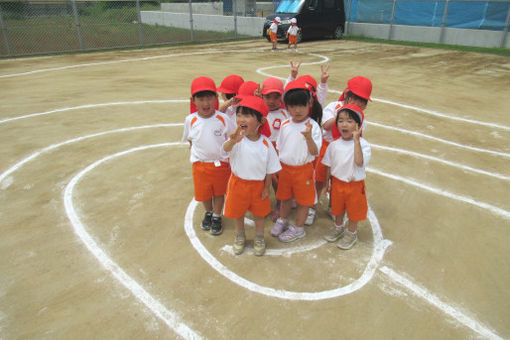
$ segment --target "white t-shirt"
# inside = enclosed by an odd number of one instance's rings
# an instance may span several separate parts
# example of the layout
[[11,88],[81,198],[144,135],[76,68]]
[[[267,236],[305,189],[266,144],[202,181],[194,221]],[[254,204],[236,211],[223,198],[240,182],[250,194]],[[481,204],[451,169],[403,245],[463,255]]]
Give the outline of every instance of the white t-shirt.
[[269,28],[271,32],[276,33],[277,33],[277,28],[278,26],[274,21],[270,26]]
[[185,120],[182,141],[191,141],[190,163],[200,161],[210,162],[219,161],[228,161],[227,157],[221,155],[222,144],[229,139],[229,135],[235,130],[235,126],[225,114],[216,110],[215,114],[208,118],[203,118],[199,116],[198,112],[188,115]]
[[276,110],[274,110],[269,112],[267,117],[268,123],[270,127],[271,132],[271,136],[269,138],[271,142],[276,142],[280,132],[281,124],[289,118],[289,114],[288,113],[285,109],[280,108]]
[[330,168],[331,175],[344,182],[360,181],[366,179],[366,174],[365,169],[371,158],[371,148],[369,143],[364,138],[360,137],[360,141],[363,157],[363,166],[358,166],[354,164],[354,140],[352,139],[347,141],[340,138],[330,143],[325,153],[322,163]]
[[240,142],[235,144],[231,151],[227,153],[222,146],[222,153],[230,158],[230,162],[231,170],[236,176],[245,180],[264,180],[266,175],[275,173],[281,170],[281,165],[275,150],[271,142],[265,137],[265,136],[261,135],[257,141],[253,141],[246,137],[243,138]]
[[322,138],[321,129],[317,122],[310,118],[298,123],[293,122],[292,118],[283,123],[281,127],[279,136],[276,143],[279,154],[280,161],[288,165],[299,166],[313,161],[317,155],[311,155],[308,150],[307,144],[305,138],[301,132],[305,131],[308,121],[312,126],[312,138],[316,145],[318,150],[320,150],[322,142]]
[[287,31],[289,35],[291,35],[296,36],[298,31],[298,26],[296,25],[291,25],[290,27],[289,25],[288,31]]

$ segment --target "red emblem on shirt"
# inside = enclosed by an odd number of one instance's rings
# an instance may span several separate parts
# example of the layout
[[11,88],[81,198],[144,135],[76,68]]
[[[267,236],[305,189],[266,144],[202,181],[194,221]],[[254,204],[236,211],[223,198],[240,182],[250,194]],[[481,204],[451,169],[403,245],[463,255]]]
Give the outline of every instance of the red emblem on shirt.
[[274,129],[277,130],[279,130],[281,125],[281,121],[280,119],[276,119],[272,122],[274,123],[272,124]]

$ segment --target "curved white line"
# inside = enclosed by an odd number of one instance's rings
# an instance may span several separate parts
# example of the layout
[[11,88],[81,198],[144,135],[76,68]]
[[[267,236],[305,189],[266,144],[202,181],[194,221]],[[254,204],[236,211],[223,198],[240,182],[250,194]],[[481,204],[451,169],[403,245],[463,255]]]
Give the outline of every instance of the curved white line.
[[193,215],[198,202],[193,199],[190,203],[186,212],[185,221],[185,230],[193,246],[197,251],[201,257],[219,273],[236,284],[256,293],[278,298],[292,300],[306,300],[310,301],[328,299],[344,295],[349,294],[363,287],[373,276],[382,259],[386,249],[392,242],[382,239],[382,234],[378,221],[370,207],[369,208],[368,218],[372,227],[374,241],[374,245],[371,257],[363,273],[358,279],[346,286],[330,290],[318,292],[298,292],[283,290],[279,290],[256,284],[234,273],[222,264],[206,249],[197,236],[193,227]]
[[16,117],[8,118],[0,120],[0,124],[12,121],[29,118],[45,115],[56,113],[69,111],[74,110],[93,108],[102,107],[112,106],[131,105],[150,104],[181,103],[186,103],[190,100],[139,100],[141,101],[119,102],[102,103],[94,104],[90,104],[71,107],[61,108],[38,113],[29,114]]
[[[290,66],[287,64],[284,65],[279,65],[264,67],[259,68],[255,71],[259,74],[269,77],[275,77],[275,76],[265,72],[263,71],[266,70],[281,68],[287,68]],[[329,57],[318,54],[310,53],[307,54],[318,57],[323,59],[321,61],[313,62],[303,63],[300,65],[313,65],[320,64],[330,61]],[[276,77],[280,79],[286,80],[286,78],[280,77]]]
[[452,317],[479,334],[485,338],[502,340],[503,339],[491,330],[482,324],[464,314],[458,310],[440,300],[439,298],[428,291],[424,288],[412,282],[408,279],[385,266],[382,266],[379,270],[390,278],[392,281],[409,290],[418,297],[426,301],[430,304]]
[[181,321],[177,313],[168,310],[165,306],[155,299],[135,280],[131,277],[99,247],[90,234],[86,231],[86,227],[80,220],[73,204],[73,191],[75,186],[82,178],[86,174],[101,164],[114,158],[133,152],[156,147],[177,145],[179,143],[161,143],[163,144],[152,145],[135,148],[108,156],[95,162],[84,169],[71,179],[64,192],[64,203],[66,212],[71,222],[73,229],[76,234],[92,255],[94,255],[100,264],[107,270],[140,301],[168,326],[181,336],[187,339],[201,339],[200,335],[194,331]]
[[442,196],[452,199],[464,202],[489,211],[506,219],[510,219],[510,212],[501,208],[483,202],[479,202],[469,197],[464,196],[456,194],[440,189],[429,186],[412,180],[371,168],[367,168],[367,172],[373,173],[377,175],[385,177],[408,184],[433,193]]
[[[161,124],[149,125],[111,130],[79,137],[62,142],[61,143],[53,144],[38,151],[18,162],[5,171],[0,175],[0,184],[7,176],[16,171],[23,166],[23,165],[39,156],[41,154],[47,152],[65,145],[92,138],[113,133],[126,132],[141,129],[145,129],[159,127],[168,127],[183,126],[183,123],[172,123],[168,124]],[[190,143],[179,143],[184,146],[184,145],[188,146]]]
[[375,144],[371,144],[372,149],[378,149],[398,153],[408,155],[413,157],[426,159],[432,161],[442,163],[447,165],[453,167],[483,175],[488,176],[507,181],[510,180],[510,176],[507,176],[502,174],[494,173],[475,168],[474,168],[457,163],[445,160],[435,157],[406,150],[380,145]]
[[414,135],[419,137],[429,139],[438,142],[454,146],[460,148],[474,151],[478,152],[487,153],[508,158],[510,157],[510,153],[508,153],[479,148],[460,144],[455,142],[431,136],[418,132],[385,125],[373,122],[367,121],[367,124],[375,126],[382,128],[400,132],[404,134]]

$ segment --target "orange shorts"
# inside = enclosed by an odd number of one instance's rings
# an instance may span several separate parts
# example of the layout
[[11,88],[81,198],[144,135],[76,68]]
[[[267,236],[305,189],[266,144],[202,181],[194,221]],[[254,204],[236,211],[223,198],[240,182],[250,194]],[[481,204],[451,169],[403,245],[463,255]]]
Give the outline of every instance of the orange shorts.
[[290,44],[296,44],[297,42],[297,36],[295,35],[290,35],[290,33],[288,37],[289,43]]
[[195,199],[200,202],[207,201],[214,196],[223,196],[226,192],[228,181],[231,172],[229,163],[222,162],[217,168],[213,162],[195,162],[192,166]]
[[314,171],[313,162],[311,162],[301,166],[292,166],[282,163],[281,162],[282,169],[279,173],[279,177],[278,188],[276,194],[276,198],[279,200],[287,200],[293,197],[299,205],[306,206],[313,206],[316,202],[316,192],[314,178]]
[[332,176],[331,199],[331,212],[333,216],[342,215],[346,209],[349,219],[356,222],[361,221],[366,219],[368,209],[366,196],[365,183],[364,181],[350,182],[344,182]]
[[277,41],[277,38],[276,33],[270,32],[270,38],[271,42],[273,42]]
[[322,145],[321,147],[319,156],[316,158],[315,162],[315,180],[318,182],[325,182],[326,178],[326,174],[327,166],[323,164],[322,165],[322,160],[325,154],[327,148],[330,143],[323,139],[322,141]]
[[262,192],[264,188],[265,181],[245,180],[231,174],[227,190],[225,203],[224,216],[234,219],[242,217],[245,215],[246,211],[250,211],[254,215],[258,217],[265,217],[271,212],[270,198],[262,199]]

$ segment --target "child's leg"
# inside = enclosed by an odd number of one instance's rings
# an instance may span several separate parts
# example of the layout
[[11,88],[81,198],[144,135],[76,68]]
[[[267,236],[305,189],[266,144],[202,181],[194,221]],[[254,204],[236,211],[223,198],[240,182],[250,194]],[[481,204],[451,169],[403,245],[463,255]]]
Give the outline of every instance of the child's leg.
[[309,211],[310,207],[306,206],[301,206],[303,205],[298,204],[296,212],[296,218],[295,225],[298,227],[303,227]]
[[213,210],[213,202],[212,198],[210,199],[202,202],[205,210],[207,212],[212,212]]
[[203,219],[201,223],[201,228],[204,230],[208,231],[211,229],[213,212],[213,208],[212,199],[208,199],[210,200],[204,201],[202,203],[203,205],[205,210],[205,214]]
[[213,214],[211,228],[211,234],[216,235],[220,235],[222,232],[222,223],[221,216],[224,204],[224,196],[222,195],[220,196],[214,196],[212,204],[213,208]]
[[352,233],[356,233],[357,232],[357,228],[358,222],[353,221],[349,219],[348,223],[347,230]]
[[282,200],[280,203],[280,217],[283,218],[287,219],[290,214],[292,203],[292,199],[287,199],[289,200]]
[[233,247],[234,253],[237,255],[241,254],[244,250],[245,244],[245,237],[244,220],[244,216],[235,219],[235,226],[236,232]]

